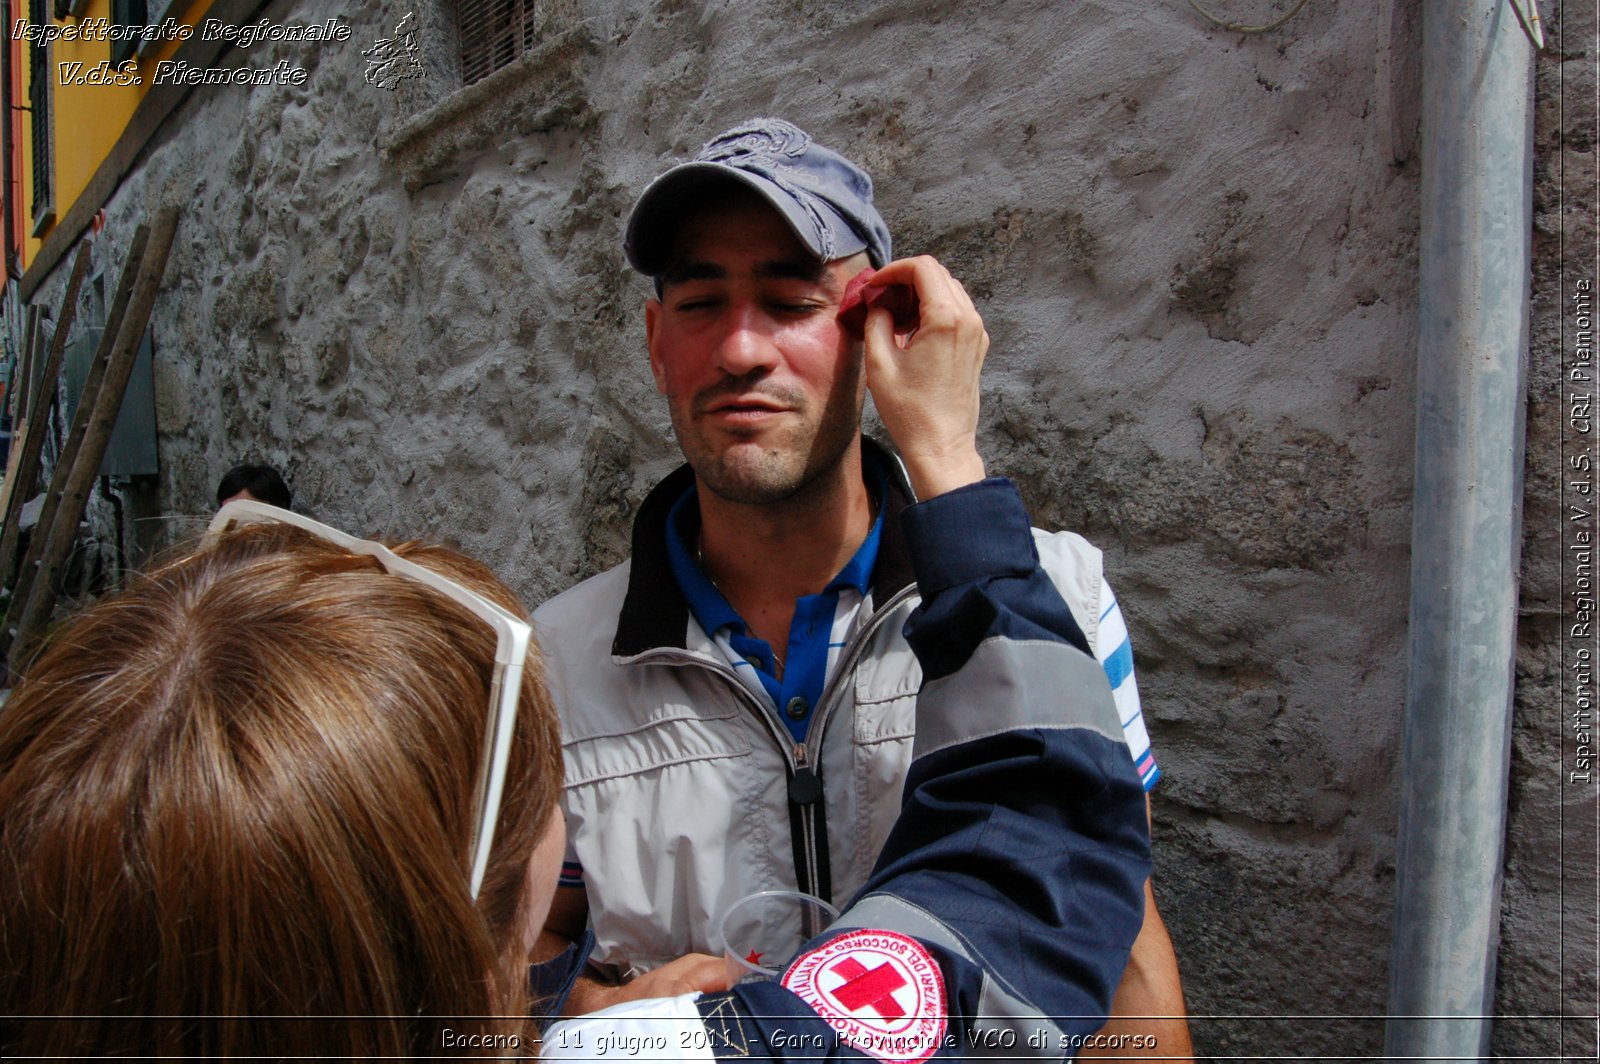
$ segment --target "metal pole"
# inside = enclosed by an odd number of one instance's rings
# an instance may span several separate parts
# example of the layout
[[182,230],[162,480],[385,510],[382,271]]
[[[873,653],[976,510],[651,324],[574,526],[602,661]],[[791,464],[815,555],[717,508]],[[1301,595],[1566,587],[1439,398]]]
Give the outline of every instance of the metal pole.
[[1505,0],[1426,0],[1423,31],[1423,132],[1416,438],[1408,696],[1405,716],[1395,915],[1386,1051],[1390,1057],[1476,1060],[1489,1055],[1508,783],[1520,539],[1532,198],[1532,51]]

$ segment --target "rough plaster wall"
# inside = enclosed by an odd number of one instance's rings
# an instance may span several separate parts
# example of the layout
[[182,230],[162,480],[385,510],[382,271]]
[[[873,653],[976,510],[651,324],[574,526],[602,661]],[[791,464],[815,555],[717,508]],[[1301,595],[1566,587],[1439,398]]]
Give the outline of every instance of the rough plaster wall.
[[[1580,277],[1595,283],[1596,215],[1596,11],[1593,4],[1567,2],[1546,13],[1549,48],[1536,65],[1534,249],[1524,505],[1524,534],[1510,802],[1497,989],[1501,1012],[1550,1016],[1592,1009],[1597,995],[1594,806],[1592,789],[1563,785],[1562,738],[1572,734],[1559,695],[1571,679],[1562,660],[1563,601],[1562,556],[1569,537],[1553,534],[1561,527],[1562,437],[1567,428],[1563,360],[1572,348],[1574,322],[1570,300]],[[1594,1059],[1597,1047],[1594,1021],[1559,1025],[1552,1022],[1504,1019],[1496,1026],[1493,1046],[1496,1056]]]
[[[204,513],[219,474],[247,454],[285,468],[304,507],[348,528],[446,537],[488,560],[533,602],[624,557],[633,508],[676,455],[642,355],[642,282],[625,272],[618,245],[622,216],[645,180],[731,122],[755,113],[785,114],[871,167],[900,252],[939,254],[978,297],[992,338],[982,434],[991,469],[1017,478],[1041,525],[1080,529],[1102,547],[1134,636],[1148,719],[1166,779],[1156,794],[1157,890],[1184,969],[1198,1047],[1206,1055],[1360,1055],[1382,1050],[1381,1021],[1271,1021],[1251,1017],[1379,1014],[1385,1008],[1400,715],[1404,696],[1417,214],[1415,4],[1310,4],[1280,32],[1255,38],[1213,29],[1181,2],[727,2],[564,0],[540,6],[542,48],[504,75],[454,94],[452,29],[441,4],[418,5],[434,77],[390,93],[362,83],[359,48],[386,33],[406,6],[373,15],[319,2],[269,8],[278,22],[344,16],[356,30],[347,46],[259,45],[242,58],[263,67],[282,57],[311,69],[305,88],[201,89],[108,206],[107,248],[115,259],[137,221],[168,200],[186,205],[155,326],[163,501],[171,513]],[[1530,924],[1502,968],[1502,991],[1540,984],[1539,884],[1512,876],[1506,913]],[[1252,22],[1287,5],[1239,0],[1228,13]],[[1525,620],[1525,676],[1547,667]]]

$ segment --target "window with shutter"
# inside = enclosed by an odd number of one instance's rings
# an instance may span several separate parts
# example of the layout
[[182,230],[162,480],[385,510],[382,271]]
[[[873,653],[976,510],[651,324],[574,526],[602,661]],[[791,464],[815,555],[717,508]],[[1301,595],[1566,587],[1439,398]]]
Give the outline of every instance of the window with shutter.
[[[32,198],[31,209],[35,235],[54,217],[52,181],[51,117],[49,85],[48,47],[42,40],[29,44],[29,69],[30,75],[29,96],[32,160]],[[29,0],[29,21],[34,25],[44,25],[49,21],[45,0]]]
[[535,45],[534,0],[458,0],[457,12],[463,84],[470,84],[505,66]]

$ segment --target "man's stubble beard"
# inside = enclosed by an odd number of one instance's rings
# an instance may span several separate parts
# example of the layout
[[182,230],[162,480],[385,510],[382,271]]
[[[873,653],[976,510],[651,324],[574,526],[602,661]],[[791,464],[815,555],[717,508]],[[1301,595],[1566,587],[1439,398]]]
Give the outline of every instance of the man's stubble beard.
[[[692,412],[683,412],[677,403],[671,404],[671,418],[681,451],[694,471],[699,487],[726,501],[744,505],[769,505],[792,500],[839,466],[859,433],[865,392],[862,382],[864,370],[859,353],[853,361],[854,369],[837,380],[821,416],[808,438],[804,430],[810,426],[803,397],[775,391],[768,392],[788,403],[800,417],[801,424],[761,443],[735,442],[725,445],[719,454],[701,434]],[[712,396],[702,394],[692,403],[696,407],[704,405]]]

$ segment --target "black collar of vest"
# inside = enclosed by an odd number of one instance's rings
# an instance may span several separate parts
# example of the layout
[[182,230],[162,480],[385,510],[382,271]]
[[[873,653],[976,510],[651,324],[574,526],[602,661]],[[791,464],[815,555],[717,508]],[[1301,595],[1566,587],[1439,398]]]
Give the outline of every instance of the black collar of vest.
[[[684,648],[690,611],[671,569],[666,546],[666,522],[672,506],[694,482],[693,470],[685,463],[659,483],[645,498],[633,525],[631,572],[612,647],[613,656],[627,658],[658,648]],[[915,581],[909,553],[898,516],[913,500],[897,460],[875,441],[863,437],[863,460],[881,462],[888,470],[888,502],[872,582],[874,602],[880,604]]]

